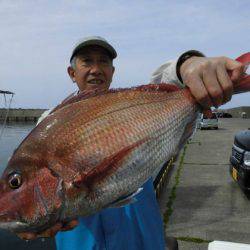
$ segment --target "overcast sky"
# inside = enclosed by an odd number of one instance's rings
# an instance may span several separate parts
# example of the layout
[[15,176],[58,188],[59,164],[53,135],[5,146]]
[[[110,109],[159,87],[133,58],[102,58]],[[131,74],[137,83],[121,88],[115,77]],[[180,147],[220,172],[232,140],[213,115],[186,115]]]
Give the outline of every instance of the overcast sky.
[[[12,107],[33,108],[50,108],[59,103],[63,98],[76,89],[74,85],[70,80],[66,71],[73,46],[84,36],[97,35],[102,36],[109,40],[118,51],[118,58],[114,62],[116,71],[112,87],[122,87],[136,85],[148,82],[151,74],[156,68],[167,60],[176,58],[182,53],[190,49],[195,49],[199,50],[208,56],[219,56],[223,55],[234,58],[250,50],[250,20],[249,16],[250,0],[203,1],[197,0],[181,1],[156,0],[152,1],[90,0],[66,0],[62,1],[40,0],[0,0],[0,89],[9,90],[16,93]],[[246,105],[250,106],[250,93],[233,97],[230,104],[224,105],[224,107],[232,107]],[[0,107],[3,107],[3,98],[0,97]]]

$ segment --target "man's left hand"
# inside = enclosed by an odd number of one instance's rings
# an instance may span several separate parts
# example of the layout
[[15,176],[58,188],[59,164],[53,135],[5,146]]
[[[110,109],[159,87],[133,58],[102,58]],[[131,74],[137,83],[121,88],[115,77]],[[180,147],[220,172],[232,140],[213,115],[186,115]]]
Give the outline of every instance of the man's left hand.
[[22,239],[27,240],[33,240],[38,238],[42,238],[53,237],[60,231],[66,231],[71,230],[77,226],[78,225],[78,221],[77,220],[73,220],[67,223],[63,223],[59,222],[57,223],[53,226],[47,229],[42,232],[38,233],[28,232],[18,233],[17,236]]
[[[215,57],[211,58],[205,57],[199,57],[193,56],[187,60],[181,65],[180,69],[180,73],[183,81],[197,101],[203,108],[207,109],[213,106],[217,107],[229,101],[233,93],[233,83],[239,80],[244,70],[244,65],[241,63],[226,57]],[[227,73],[230,72],[231,76]]]

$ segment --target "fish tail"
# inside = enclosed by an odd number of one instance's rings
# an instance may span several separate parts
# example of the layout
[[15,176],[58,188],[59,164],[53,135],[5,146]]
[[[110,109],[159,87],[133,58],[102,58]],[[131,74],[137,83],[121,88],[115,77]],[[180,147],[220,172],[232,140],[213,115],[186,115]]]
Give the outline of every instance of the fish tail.
[[245,72],[237,83],[235,83],[234,88],[234,94],[244,93],[250,91],[250,75],[246,73],[248,66],[249,68],[250,62],[250,52],[246,53],[237,58],[236,61],[238,61],[244,64],[245,66]]

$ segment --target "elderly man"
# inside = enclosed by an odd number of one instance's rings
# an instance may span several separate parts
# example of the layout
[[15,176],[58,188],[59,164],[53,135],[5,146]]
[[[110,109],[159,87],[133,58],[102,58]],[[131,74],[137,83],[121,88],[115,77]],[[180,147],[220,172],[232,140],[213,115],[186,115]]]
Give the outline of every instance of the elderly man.
[[[21,238],[32,239],[38,237],[46,237],[53,236],[60,231],[56,236],[56,242],[58,250],[103,249],[121,249],[140,250],[165,249],[165,240],[163,226],[157,202],[155,196],[152,180],[150,180],[143,185],[143,191],[136,195],[137,202],[118,208],[107,208],[94,215],[76,220],[70,222],[66,225],[59,222],[53,227],[40,234],[28,233],[19,234]],[[225,57],[207,58],[197,51],[188,51],[179,57],[178,61],[170,61],[160,67],[152,76],[152,82],[156,83],[165,82],[170,82],[182,87],[184,82],[198,102],[206,109],[212,106],[218,106],[230,100],[233,89],[233,85],[232,81],[237,81],[243,70],[243,65],[235,61]],[[68,68],[68,73],[73,82],[77,84],[79,90],[75,94],[82,91],[98,89],[105,90],[110,87],[115,69],[113,65],[113,60],[117,55],[115,49],[104,39],[100,37],[87,37],[74,48],[70,61],[71,65]],[[228,75],[228,69],[232,72],[231,80]]]

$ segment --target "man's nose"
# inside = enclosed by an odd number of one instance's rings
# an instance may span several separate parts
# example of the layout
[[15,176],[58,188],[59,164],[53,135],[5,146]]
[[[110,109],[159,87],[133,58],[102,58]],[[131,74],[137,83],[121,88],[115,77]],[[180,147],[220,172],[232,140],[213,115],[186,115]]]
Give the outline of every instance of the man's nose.
[[101,74],[102,72],[100,64],[96,62],[97,63],[93,63],[92,67],[91,65],[90,73],[95,74]]

